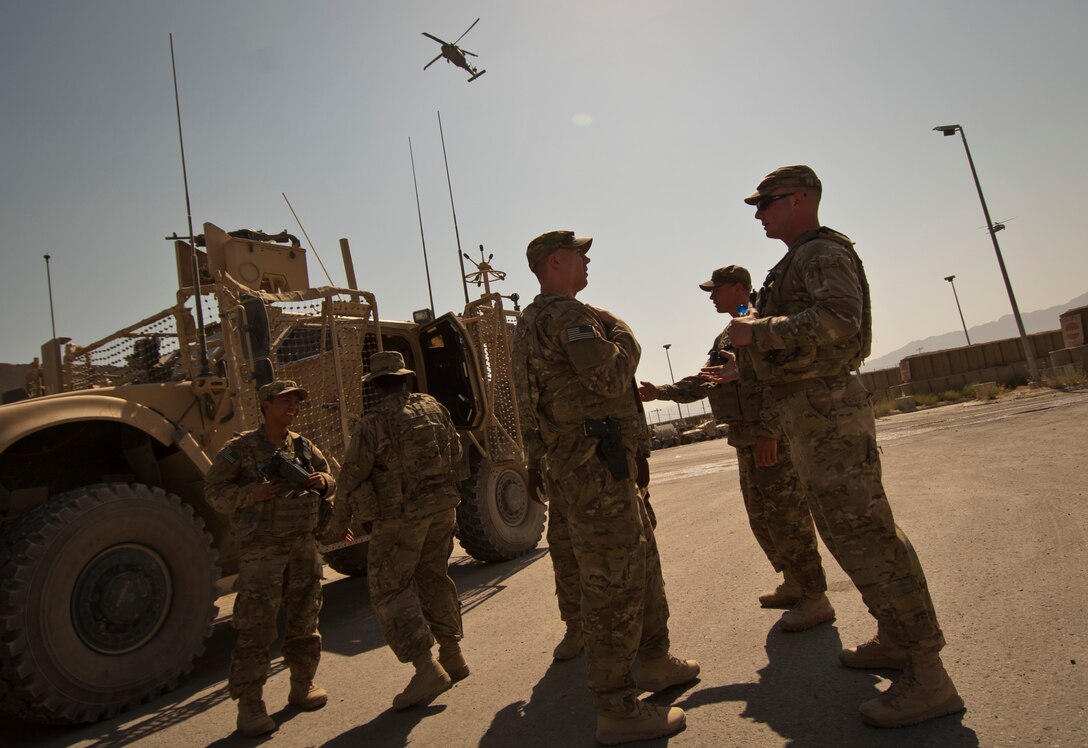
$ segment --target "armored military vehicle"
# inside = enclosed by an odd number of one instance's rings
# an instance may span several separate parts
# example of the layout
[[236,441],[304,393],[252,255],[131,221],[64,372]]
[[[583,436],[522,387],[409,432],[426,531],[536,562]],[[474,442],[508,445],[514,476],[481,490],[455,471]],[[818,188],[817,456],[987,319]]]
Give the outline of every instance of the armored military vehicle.
[[[220,446],[235,433],[259,426],[258,386],[275,378],[296,380],[310,391],[296,424],[337,464],[346,449],[354,419],[373,403],[373,392],[360,382],[374,351],[397,350],[417,374],[417,386],[447,406],[465,444],[458,540],[471,556],[486,561],[508,560],[534,549],[542,533],[544,509],[528,499],[521,430],[509,368],[510,318],[499,294],[486,293],[459,314],[424,315],[416,322],[382,320],[374,294],[354,288],[310,287],[304,247],[286,233],[274,237],[248,230],[228,233],[207,223],[200,238],[174,241],[179,286],[175,305],[87,346],[56,339],[44,345],[40,369],[27,399],[0,406],[0,712],[39,722],[76,723],[104,719],[172,688],[190,669],[213,625],[217,596],[230,592],[238,557],[225,519],[203,502],[203,478]],[[365,574],[365,543],[325,548],[327,564],[345,574]]]

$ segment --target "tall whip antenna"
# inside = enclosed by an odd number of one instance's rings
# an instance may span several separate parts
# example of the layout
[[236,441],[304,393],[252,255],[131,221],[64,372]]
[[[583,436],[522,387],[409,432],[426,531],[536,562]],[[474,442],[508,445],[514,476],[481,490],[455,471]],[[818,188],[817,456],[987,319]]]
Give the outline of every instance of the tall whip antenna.
[[188,228],[189,234],[189,242],[192,253],[192,271],[194,295],[194,304],[198,334],[198,342],[200,373],[200,377],[210,377],[211,373],[209,368],[203,320],[199,265],[191,214],[191,208],[180,112],[180,102],[178,89],[172,32],[169,37],[178,128],[181,156]]
[[48,253],[42,256],[44,257],[47,273],[47,279],[52,329],[52,338],[56,340],[56,333],[54,309],[53,297],[51,281],[50,264],[50,260],[51,256]]
[[299,227],[310,246],[310,250],[318,260],[321,267],[325,274],[330,286],[335,286],[320,257],[317,253],[309,236],[298,217],[285,192],[281,192]]
[[425,268],[425,272],[427,281],[430,307],[432,318],[434,315],[434,306],[433,297],[425,239],[418,189],[411,138],[409,137],[410,154],[417,207]]
[[451,204],[451,210],[453,214],[458,257],[460,265],[462,282],[466,307],[469,301],[463,256],[460,240],[451,182],[442,126],[440,110],[438,112],[438,118],[444,159]]

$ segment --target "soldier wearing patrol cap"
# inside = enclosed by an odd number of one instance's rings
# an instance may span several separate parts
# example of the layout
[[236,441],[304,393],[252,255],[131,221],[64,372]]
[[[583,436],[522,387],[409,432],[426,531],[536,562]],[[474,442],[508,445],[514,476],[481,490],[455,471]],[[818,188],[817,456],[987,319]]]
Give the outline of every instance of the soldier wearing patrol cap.
[[[657,385],[641,381],[639,391],[644,402],[659,399],[690,403],[708,397],[715,418],[728,424],[728,441],[737,451],[741,491],[752,531],[775,571],[784,573],[784,580],[775,590],[758,597],[764,607],[788,607],[779,624],[785,631],[802,631],[834,619],[835,613],[826,595],[827,586],[804,489],[790,459],[789,446],[772,411],[763,410],[763,387],[754,379],[748,354],[732,346],[726,330],[713,340],[706,367],[722,367],[733,352],[742,378],[733,382],[708,382],[704,375],[691,375],[674,384]],[[710,279],[698,285],[709,294],[717,312],[737,317],[748,313],[752,279],[747,269],[736,264],[714,269]]]
[[[378,398],[376,405],[365,413],[353,432],[340,475],[340,487],[347,513],[338,511],[329,532],[337,535],[349,521],[370,525],[368,553],[368,581],[370,596],[386,642],[400,661],[413,664],[416,672],[405,689],[393,698],[393,709],[402,709],[427,702],[470,673],[461,651],[462,621],[457,589],[448,572],[459,501],[457,467],[462,457],[461,439],[445,407],[428,394],[408,392],[408,377],[413,374],[399,352],[375,352],[363,381],[372,383]],[[436,640],[439,646],[437,662],[431,652]]]
[[[584,304],[574,297],[587,286],[590,239],[567,231],[550,231],[534,239],[527,247],[528,264],[540,282],[541,292],[524,311],[515,331],[514,366],[521,412],[525,414],[530,493],[540,496],[545,486],[552,512],[563,514],[577,568],[580,591],[580,614],[587,665],[587,679],[597,717],[596,739],[610,745],[668,735],[684,727],[684,711],[637,699],[637,690],[658,691],[696,679],[700,667],[694,660],[680,660],[669,653],[668,612],[658,552],[649,513],[638,492],[648,481],[648,437],[633,380],[641,350],[629,327],[610,312]],[[632,677],[632,664],[639,661],[638,676]]]
[[232,625],[238,631],[228,678],[229,696],[239,701],[237,727],[246,736],[257,736],[276,729],[261,697],[270,666],[269,649],[277,637],[277,616],[281,607],[285,610],[286,628],[282,653],[291,673],[288,703],[310,710],[325,706],[328,692],[312,683],[321,655],[321,638],[317,628],[321,602],[322,563],[315,538],[321,501],[335,491],[335,483],[324,455],[308,438],[289,430],[308,392],[290,380],[279,380],[262,386],[258,392],[263,415],[262,427],[236,435],[220,450],[205,478],[205,498],[212,507],[229,518],[238,551],[238,573]]
[[963,710],[963,703],[939,656],[944,641],[920,562],[904,532],[896,525],[882,483],[871,397],[854,371],[869,353],[871,322],[869,289],[861,261],[848,237],[821,225],[817,214],[823,186],[811,167],[791,164],[772,171],[744,201],[753,206],[768,238],[783,241],[788,253],[773,267],[758,297],[757,315],[735,318],[726,329],[734,346],[750,350],[755,376],[765,389],[769,406],[778,411],[797,471],[808,489],[808,498],[820,536],[854,583],[877,622],[877,635],[870,641],[839,653],[843,665],[864,669],[893,668],[905,671],[889,690],[859,707],[865,722],[882,727],[905,726]]

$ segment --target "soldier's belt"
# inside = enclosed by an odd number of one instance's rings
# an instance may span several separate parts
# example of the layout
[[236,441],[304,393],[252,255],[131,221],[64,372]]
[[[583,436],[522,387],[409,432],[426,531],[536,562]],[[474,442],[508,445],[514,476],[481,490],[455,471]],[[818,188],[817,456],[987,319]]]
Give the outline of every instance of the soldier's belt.
[[768,391],[771,399],[777,402],[800,392],[829,387],[846,379],[850,375],[847,373],[835,376],[823,377],[813,377],[768,387]]

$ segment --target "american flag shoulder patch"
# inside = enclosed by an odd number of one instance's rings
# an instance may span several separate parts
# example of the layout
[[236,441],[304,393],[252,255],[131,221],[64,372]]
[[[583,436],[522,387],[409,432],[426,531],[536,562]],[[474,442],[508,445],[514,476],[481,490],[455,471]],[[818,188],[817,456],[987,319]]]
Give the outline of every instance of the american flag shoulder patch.
[[581,340],[594,339],[596,336],[594,329],[591,325],[570,327],[566,329],[566,334],[567,342],[573,342]]

